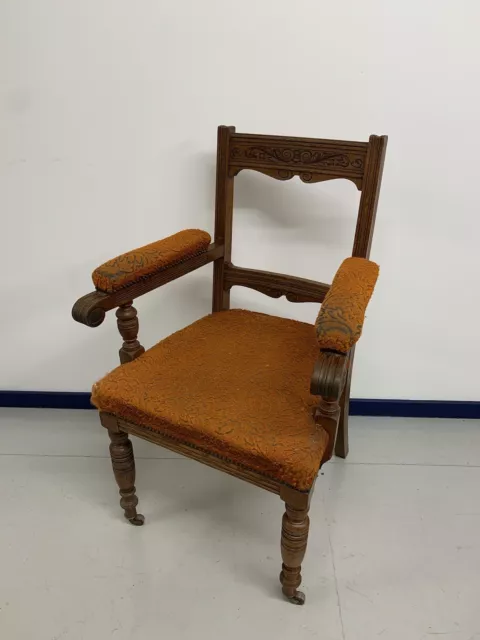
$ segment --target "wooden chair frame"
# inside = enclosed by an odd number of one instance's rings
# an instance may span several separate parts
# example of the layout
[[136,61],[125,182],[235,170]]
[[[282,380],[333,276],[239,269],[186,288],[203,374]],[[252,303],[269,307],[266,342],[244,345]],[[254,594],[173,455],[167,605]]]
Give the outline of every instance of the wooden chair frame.
[[[230,309],[230,291],[232,286],[245,286],[276,298],[284,296],[291,302],[322,302],[330,285],[306,279],[275,273],[236,267],[231,262],[234,179],[241,170],[248,169],[258,171],[279,180],[288,180],[298,175],[305,184],[338,178],[350,179],[361,191],[361,195],[352,256],[369,258],[387,142],[387,136],[370,136],[368,143],[242,134],[237,134],[234,127],[219,126],[218,133],[215,219],[215,236],[207,251],[113,293],[95,291],[80,298],[72,309],[74,319],[90,327],[100,326],[107,311],[117,308],[117,325],[124,342],[120,350],[120,363],[132,361],[143,353],[144,349],[137,339],[139,325],[133,300],[210,262],[214,263],[212,312]],[[128,520],[140,526],[145,519],[136,510],[138,499],[135,492],[135,462],[129,433],[154,443],[242,479],[279,495],[286,505],[282,523],[281,546],[283,563],[280,578],[284,595],[295,604],[303,604],[305,597],[298,589],[301,582],[301,565],[306,551],[309,523],[308,514],[313,487],[307,492],[299,491],[248,469],[177,441],[149,427],[133,423],[100,411],[100,421],[109,433],[112,464],[121,497],[120,503]],[[329,433],[329,446],[322,463],[329,459],[334,451],[342,458],[348,454],[348,413],[351,375],[354,353],[353,348],[348,355],[320,351],[311,380],[311,393],[320,397],[314,420]]]

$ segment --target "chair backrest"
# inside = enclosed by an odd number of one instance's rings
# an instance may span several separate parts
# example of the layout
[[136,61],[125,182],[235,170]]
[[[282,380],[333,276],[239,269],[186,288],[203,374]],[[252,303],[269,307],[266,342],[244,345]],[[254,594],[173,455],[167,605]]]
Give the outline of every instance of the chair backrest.
[[234,127],[219,126],[218,131],[215,219],[215,243],[224,247],[223,256],[214,262],[213,311],[229,309],[230,288],[236,284],[255,289],[272,297],[286,296],[288,300],[296,302],[322,302],[329,288],[327,284],[301,278],[257,270],[241,268],[231,265],[232,226],[234,178],[241,170],[248,169],[258,171],[279,180],[288,180],[297,175],[306,184],[338,178],[345,178],[355,183],[361,194],[352,256],[369,258],[388,136],[371,135],[368,142],[357,142],[244,134],[237,134]]

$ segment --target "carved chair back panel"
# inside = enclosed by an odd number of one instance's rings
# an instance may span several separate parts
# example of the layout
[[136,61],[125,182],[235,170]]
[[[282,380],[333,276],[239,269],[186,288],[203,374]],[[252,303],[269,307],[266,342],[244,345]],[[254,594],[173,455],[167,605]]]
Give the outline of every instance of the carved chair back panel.
[[229,158],[229,176],[235,176],[243,169],[253,169],[281,180],[287,180],[297,175],[304,182],[308,183],[337,178],[351,179],[361,190],[362,180],[364,174],[368,143],[269,136],[242,134],[233,134],[230,139]]

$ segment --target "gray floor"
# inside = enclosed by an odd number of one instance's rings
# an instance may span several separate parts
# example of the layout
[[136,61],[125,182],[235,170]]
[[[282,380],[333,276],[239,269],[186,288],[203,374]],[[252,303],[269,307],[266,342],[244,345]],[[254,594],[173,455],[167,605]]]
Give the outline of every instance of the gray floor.
[[109,463],[106,438],[94,412],[2,409],[0,413],[0,638],[7,640],[125,640],[223,638],[355,640],[423,640],[440,635],[457,640],[480,640],[480,422],[466,421],[352,418],[351,455],[347,462],[328,463],[319,479],[311,511],[310,541],[303,573],[307,603],[301,608],[282,601],[277,583],[280,566],[279,539],[282,504],[275,496],[142,441],[136,446],[138,494],[147,525],[135,529],[123,520]]

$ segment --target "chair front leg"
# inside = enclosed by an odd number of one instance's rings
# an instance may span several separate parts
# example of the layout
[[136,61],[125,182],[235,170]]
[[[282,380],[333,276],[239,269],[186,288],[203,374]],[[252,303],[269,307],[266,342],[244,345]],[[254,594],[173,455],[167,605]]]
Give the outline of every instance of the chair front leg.
[[[111,442],[109,447],[113,470],[121,498],[119,503],[124,510],[125,518],[135,525],[139,526],[144,524],[144,516],[137,513],[138,496],[136,496],[135,479],[136,474],[133,447],[127,433],[119,430],[116,418],[108,414],[100,413],[100,419],[103,426],[107,428]],[[139,328],[136,308],[132,306],[132,302],[127,302],[119,307],[116,312],[118,329],[124,341],[119,353],[121,364],[133,361],[146,351],[137,339]]]
[[304,593],[298,590],[302,580],[301,571],[301,565],[305,555],[307,544],[309,525],[309,519],[308,515],[309,507],[301,509],[296,508],[286,503],[286,510],[282,520],[281,550],[283,563],[280,578],[283,593],[288,600],[295,604],[303,605],[305,601],[305,597]]
[[144,524],[144,516],[137,513],[138,497],[136,496],[135,481],[135,462],[132,444],[126,432],[108,430],[111,443],[109,448],[110,452],[113,470],[121,498],[119,503],[124,510],[125,518],[135,525],[140,526]]

